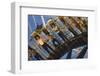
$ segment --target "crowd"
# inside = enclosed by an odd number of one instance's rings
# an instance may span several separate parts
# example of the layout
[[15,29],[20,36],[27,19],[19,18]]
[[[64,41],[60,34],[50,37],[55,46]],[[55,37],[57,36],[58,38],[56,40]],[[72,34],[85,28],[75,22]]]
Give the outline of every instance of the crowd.
[[[42,60],[47,58],[43,58],[42,54],[41,56],[40,53],[40,52],[45,50],[48,54],[48,55],[52,53],[55,53],[57,47],[66,42],[69,41],[74,38],[82,34],[83,33],[87,33],[88,31],[88,18],[86,17],[78,17],[62,16],[58,16],[54,18],[48,20],[47,25],[46,23],[45,27],[42,27],[38,29],[32,33],[32,37],[35,41],[37,43],[35,44],[39,46],[37,47],[41,49],[37,49],[31,46],[28,46],[28,60]],[[66,46],[64,49],[66,50]],[[38,51],[39,50],[41,51]]]

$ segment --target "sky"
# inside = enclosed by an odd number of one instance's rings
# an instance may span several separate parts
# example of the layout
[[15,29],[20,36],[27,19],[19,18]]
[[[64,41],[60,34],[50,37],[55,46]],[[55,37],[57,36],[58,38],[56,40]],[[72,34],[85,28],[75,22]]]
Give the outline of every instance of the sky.
[[[28,15],[28,44],[33,44],[31,42],[33,41],[29,41],[33,38],[31,36],[32,32],[34,32],[36,30],[37,26],[41,26],[42,23],[43,25],[42,19],[40,15]],[[56,16],[45,16],[47,15],[43,16],[45,23],[46,24],[49,19],[54,17]],[[47,54],[46,53],[46,55],[47,55]]]
[[[28,30],[29,34],[36,30],[37,26],[41,26],[42,23],[43,25],[41,17],[39,16],[41,15],[28,15],[28,24],[29,28],[28,26],[29,30],[29,32]],[[56,17],[54,16],[50,16],[44,15],[46,16],[43,16],[45,23],[47,23],[47,21],[51,18]]]

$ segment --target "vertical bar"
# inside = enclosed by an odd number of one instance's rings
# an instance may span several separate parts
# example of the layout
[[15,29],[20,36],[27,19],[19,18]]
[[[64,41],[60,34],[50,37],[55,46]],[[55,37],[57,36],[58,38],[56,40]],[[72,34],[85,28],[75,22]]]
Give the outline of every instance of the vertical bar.
[[43,16],[41,16],[41,17],[43,24],[44,28],[46,25],[46,24]]
[[32,29],[30,25],[30,23],[28,23],[28,26],[31,33],[32,33]]
[[36,28],[37,26],[36,21],[34,16],[31,17],[33,18],[35,25]]

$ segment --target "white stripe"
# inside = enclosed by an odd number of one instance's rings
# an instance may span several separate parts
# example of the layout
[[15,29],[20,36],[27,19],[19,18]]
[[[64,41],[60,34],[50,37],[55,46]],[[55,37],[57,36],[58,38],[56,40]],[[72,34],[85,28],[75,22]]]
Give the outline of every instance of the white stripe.
[[44,28],[46,25],[46,24],[43,16],[41,16],[42,21]]
[[32,29],[29,22],[28,24],[30,32],[32,32]]
[[31,17],[33,18],[35,25],[36,28],[37,26],[36,21],[34,16]]

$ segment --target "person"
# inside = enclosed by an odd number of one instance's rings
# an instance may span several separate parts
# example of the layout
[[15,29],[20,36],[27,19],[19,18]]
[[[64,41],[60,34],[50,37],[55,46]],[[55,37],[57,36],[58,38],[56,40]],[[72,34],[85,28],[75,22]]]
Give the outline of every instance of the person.
[[52,30],[51,24],[53,20],[51,19],[49,19],[47,23],[46,29],[49,31],[49,34],[56,38],[59,42],[63,43],[64,42],[61,37],[57,34],[58,33]]
[[[63,24],[64,25],[65,25],[68,30],[67,31],[69,34],[70,32],[70,37],[68,38],[71,38],[77,35],[77,34],[70,25],[70,22],[72,21],[70,21],[68,16],[59,16],[58,18]],[[64,28],[65,28],[65,27],[64,26]]]
[[51,41],[56,48],[59,44],[60,46],[60,42],[55,38],[51,35],[49,33],[48,37],[49,41]]
[[34,50],[36,49],[34,49],[29,46],[28,47],[28,53],[29,59],[27,60],[42,60],[43,58]]
[[62,29],[62,31],[67,38],[69,39],[74,37],[74,34],[70,31],[66,25],[67,24],[67,20],[65,16],[59,16],[56,18],[56,22],[60,29],[61,31]]
[[83,31],[81,32],[86,32],[85,24],[81,18],[82,17],[77,17],[77,20],[76,21],[80,27],[80,29]]
[[42,49],[44,49],[49,53],[50,53],[49,49],[53,51],[53,49],[47,44],[45,40],[38,35],[36,35],[35,38],[36,39],[38,44],[44,48]]
[[67,39],[63,33],[62,30],[61,32],[58,26],[56,26],[53,22],[50,24],[52,28],[52,31],[56,32],[62,39],[64,41],[68,40]]
[[46,35],[50,33],[48,31],[45,27],[42,31],[43,31]]
[[82,33],[82,32],[76,21],[72,18],[74,17],[69,17],[69,19],[70,23],[69,21],[70,27],[74,28],[73,29],[77,34],[78,35]]

